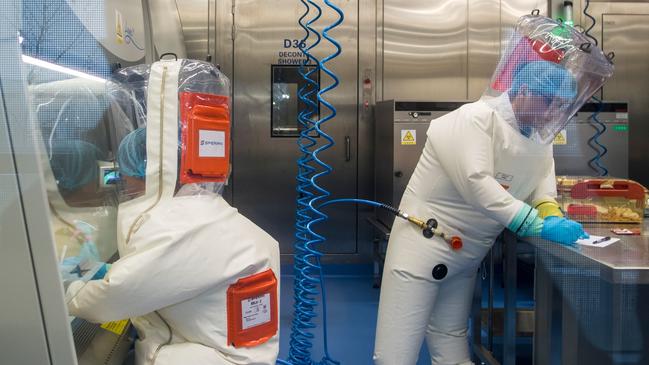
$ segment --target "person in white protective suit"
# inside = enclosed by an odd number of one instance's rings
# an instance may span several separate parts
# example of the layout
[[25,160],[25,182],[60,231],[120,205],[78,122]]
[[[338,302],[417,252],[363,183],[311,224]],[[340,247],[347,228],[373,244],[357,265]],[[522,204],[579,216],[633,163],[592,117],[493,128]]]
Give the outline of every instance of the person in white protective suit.
[[425,337],[432,364],[472,364],[467,341],[467,325],[477,269],[499,233],[506,227],[521,236],[537,236],[563,244],[572,244],[581,237],[587,236],[579,223],[563,218],[556,202],[556,186],[551,142],[585,101],[612,75],[613,67],[605,55],[594,46],[580,46],[588,41],[573,29],[545,17],[530,15],[520,19],[508,49],[504,54],[487,93],[481,100],[466,105],[431,122],[424,150],[401,201],[400,210],[418,217],[435,218],[444,231],[462,238],[464,247],[456,252],[440,238],[425,239],[420,229],[404,220],[396,220],[390,237],[381,289],[374,357],[376,365],[408,365],[416,363],[420,347]]
[[152,65],[135,66],[118,71],[119,84],[114,86],[113,121],[118,146],[116,160],[122,177],[118,185],[120,204],[118,208],[118,244],[120,256],[103,279],[69,288],[69,313],[96,323],[130,318],[137,330],[136,365],[192,364],[197,365],[253,364],[274,364],[278,353],[278,312],[279,248],[275,240],[229,205],[220,194],[229,173],[230,139],[229,82],[213,65],[204,62],[185,60],[163,60]]
[[59,261],[75,260],[81,258],[103,261],[109,260],[116,250],[116,201],[113,190],[99,184],[99,167],[107,157],[108,138],[100,132],[105,130],[105,112],[107,108],[105,97],[105,86],[97,81],[74,78],[30,86],[31,101],[36,112],[42,141],[39,145],[47,197],[51,214],[51,223],[56,245],[56,253]]
[[44,178],[51,216],[51,224],[54,235],[56,252],[61,276],[65,287],[70,283],[77,280],[86,281],[105,272],[104,262],[110,258],[116,247],[115,236],[115,205],[110,193],[98,189],[98,161],[100,161],[100,150],[94,145],[85,141],[72,139],[53,142],[49,164],[44,163]]

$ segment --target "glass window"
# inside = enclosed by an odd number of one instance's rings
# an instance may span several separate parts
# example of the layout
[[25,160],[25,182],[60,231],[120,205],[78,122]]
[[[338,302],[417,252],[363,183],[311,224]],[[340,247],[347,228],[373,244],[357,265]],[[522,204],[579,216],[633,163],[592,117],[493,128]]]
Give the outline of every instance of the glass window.
[[[308,127],[304,123],[300,123],[300,112],[305,121],[316,121],[319,117],[319,107],[317,101],[317,91],[314,85],[306,82],[305,78],[300,74],[300,70],[309,74],[311,79],[317,84],[319,84],[319,74],[316,70],[316,66],[278,65],[271,66],[272,77],[271,102],[271,137],[296,137],[300,135],[301,131]],[[307,98],[312,102],[308,104],[299,98],[300,93],[308,94]]]
[[[116,226],[117,203],[115,186],[119,178],[113,149],[112,132],[108,125],[110,104],[107,97],[106,84],[114,68],[121,63],[144,61],[142,17],[138,5],[101,5],[98,10],[88,2],[70,2],[63,0],[31,0],[23,2],[23,17],[20,32],[23,66],[28,87],[29,98],[35,119],[35,133],[42,166],[57,259],[64,287],[77,280],[87,281],[101,274],[105,262],[111,261],[117,251]],[[106,34],[106,29],[114,29],[116,23],[124,34],[120,40],[119,34]]]

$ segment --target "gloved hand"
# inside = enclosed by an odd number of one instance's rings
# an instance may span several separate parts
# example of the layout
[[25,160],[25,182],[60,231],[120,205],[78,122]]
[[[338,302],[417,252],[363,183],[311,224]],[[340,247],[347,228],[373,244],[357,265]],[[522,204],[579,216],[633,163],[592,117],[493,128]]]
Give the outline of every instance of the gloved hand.
[[90,280],[100,280],[104,278],[107,273],[110,269],[112,265],[110,264],[104,263],[100,268],[93,276]]
[[541,232],[541,238],[566,245],[572,245],[579,239],[585,239],[590,237],[583,229],[582,225],[579,223],[565,218],[553,216],[549,216],[543,220],[543,226]]
[[537,210],[525,204],[510,223],[508,227],[511,231],[522,237],[540,236],[544,239],[567,245],[573,245],[578,239],[590,237],[583,229],[582,225],[577,222],[557,216],[549,216],[544,219],[540,218]]
[[550,197],[546,197],[537,199],[532,202],[532,206],[537,209],[539,218],[544,219],[550,216],[564,217],[563,212],[562,212],[558,203],[556,200]]

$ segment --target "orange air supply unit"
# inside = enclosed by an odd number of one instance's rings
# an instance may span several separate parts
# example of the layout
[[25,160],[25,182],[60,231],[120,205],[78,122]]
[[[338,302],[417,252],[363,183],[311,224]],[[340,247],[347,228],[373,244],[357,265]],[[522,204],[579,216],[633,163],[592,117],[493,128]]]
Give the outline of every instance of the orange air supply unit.
[[229,287],[227,291],[227,308],[228,328],[227,332],[228,344],[236,348],[245,347],[253,347],[264,343],[277,334],[278,330],[278,307],[277,290],[278,286],[277,279],[272,270],[269,269],[263,272],[240,279]]
[[180,182],[184,184],[189,183],[212,182],[226,182],[230,172],[230,143],[231,127],[229,107],[229,100],[227,96],[190,92],[180,92],[181,143]]

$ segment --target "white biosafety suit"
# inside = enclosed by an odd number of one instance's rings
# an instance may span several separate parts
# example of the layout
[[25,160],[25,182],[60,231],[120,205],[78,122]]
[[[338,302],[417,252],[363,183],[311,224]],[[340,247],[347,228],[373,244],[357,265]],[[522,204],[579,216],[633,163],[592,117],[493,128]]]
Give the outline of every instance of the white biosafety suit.
[[[551,142],[581,106],[612,74],[612,65],[598,48],[582,46],[587,39],[580,33],[562,23],[537,15],[520,18],[487,91],[481,100],[466,105],[431,122],[423,152],[401,200],[400,210],[423,219],[435,218],[444,232],[463,239],[463,249],[454,252],[441,237],[425,238],[420,227],[398,219],[394,223],[389,242],[382,283],[374,357],[376,365],[414,365],[425,337],[433,365],[472,364],[467,341],[467,325],[477,269],[499,233],[506,227],[522,235],[539,234],[543,237],[560,237],[562,232],[539,218],[539,212],[523,201],[551,201],[557,195]],[[577,223],[553,215],[548,221],[561,221],[575,227],[576,239],[583,232]]]
[[[177,365],[274,364],[278,353],[278,331],[272,337],[244,346],[235,346],[230,342],[232,313],[228,313],[229,293],[241,279],[249,278],[261,273],[269,273],[279,281],[279,248],[275,240],[232,207],[217,193],[197,184],[185,184],[176,191],[179,178],[179,93],[179,73],[206,69],[206,75],[221,74],[210,65],[196,61],[181,60],[155,62],[145,75],[148,82],[146,106],[146,194],[120,204],[118,215],[119,260],[114,263],[103,280],[92,281],[79,290],[69,304],[70,314],[95,322],[103,322],[130,318],[137,329],[136,360],[137,365]],[[239,308],[252,318],[251,326],[278,320],[279,304],[262,295],[260,300],[272,314],[249,313],[251,301],[233,302],[233,309]],[[277,298],[278,284],[272,294]],[[184,80],[191,80],[186,74]]]
[[[556,195],[551,145],[539,144],[526,138],[510,126],[492,106],[481,100],[464,106],[432,122],[427,133],[428,139],[421,157],[403,196],[399,209],[418,217],[434,217],[450,234],[460,236],[464,243],[462,250],[454,251],[440,238],[426,239],[419,228],[403,220],[395,220],[390,238],[382,283],[375,352],[375,364],[415,364],[422,341],[425,336],[433,364],[459,364],[470,363],[467,342],[467,322],[477,269],[498,234],[504,229],[523,206],[522,200]],[[433,269],[443,264],[447,269],[447,275],[439,280],[433,277]],[[456,143],[464,140],[471,143]]]

